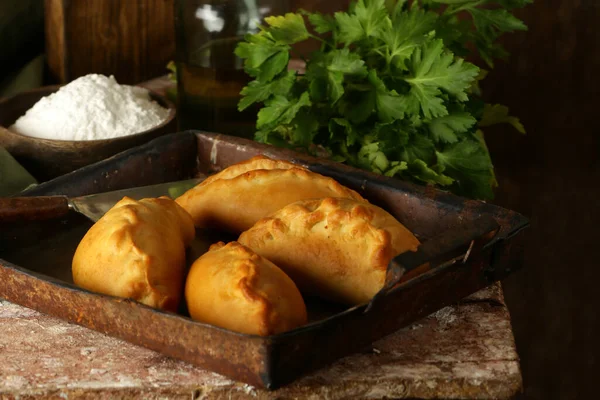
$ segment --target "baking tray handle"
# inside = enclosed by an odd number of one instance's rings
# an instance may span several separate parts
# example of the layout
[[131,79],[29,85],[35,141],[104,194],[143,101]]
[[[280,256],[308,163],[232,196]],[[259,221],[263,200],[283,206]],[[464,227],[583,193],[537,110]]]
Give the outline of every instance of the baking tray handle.
[[20,221],[35,221],[61,217],[67,215],[69,211],[69,202],[67,196],[55,196],[25,197],[5,197],[0,198],[0,223]]
[[365,313],[369,311],[398,284],[403,280],[410,279],[411,275],[422,269],[431,269],[459,262],[466,263],[472,254],[477,254],[485,247],[496,241],[500,227],[498,223],[492,216],[482,215],[463,229],[455,230],[450,230],[421,244],[416,252],[408,251],[395,257],[388,266],[385,285],[372,299],[365,310]]

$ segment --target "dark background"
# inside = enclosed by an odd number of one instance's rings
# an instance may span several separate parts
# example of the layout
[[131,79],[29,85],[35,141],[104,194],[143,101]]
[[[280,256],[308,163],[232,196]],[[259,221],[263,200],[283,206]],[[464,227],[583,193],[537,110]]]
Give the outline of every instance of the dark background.
[[[600,132],[597,121],[600,114],[600,85],[597,75],[600,69],[600,0],[538,0],[517,14],[529,27],[529,32],[506,36],[504,42],[512,56],[508,62],[499,62],[483,84],[484,93],[489,102],[507,104],[514,115],[520,117],[529,133],[521,135],[506,127],[487,130],[487,138],[500,182],[496,203],[527,215],[531,221],[522,269],[504,282],[505,294],[513,320],[514,332],[524,377],[524,399],[578,399],[597,398],[596,381],[600,376],[598,358],[600,354],[597,292],[600,266],[596,252],[599,248],[597,231],[600,220]],[[43,25],[40,10],[41,0],[1,0],[0,19],[7,9],[18,7],[22,8],[23,24],[30,23],[32,28],[26,33],[15,30],[0,32],[0,41],[6,41],[0,64],[0,75],[4,76],[25,63],[31,56],[44,48]],[[143,73],[151,77],[165,73],[163,66],[172,56],[174,41],[163,38],[160,42],[169,44],[158,53],[146,52]],[[294,6],[311,10],[334,11],[345,7],[348,0],[294,0]],[[81,27],[90,31],[77,36],[99,46],[110,45],[114,41],[93,42],[98,33],[103,37],[104,28],[79,22]],[[93,0],[120,16],[129,0]],[[132,35],[126,18],[119,18],[119,29],[110,34]],[[173,0],[139,0],[139,11],[147,10],[144,3],[169,3]],[[117,63],[121,60],[107,52],[106,62]],[[117,77],[123,84],[132,77]],[[147,27],[145,20],[135,20]],[[47,3],[67,0],[46,0]],[[118,48],[129,55],[127,48]]]
[[490,75],[484,87],[486,97],[491,101],[507,104],[526,126],[528,135],[520,136],[508,131],[497,131],[487,136],[501,184],[496,203],[519,211],[531,217],[531,228],[525,254],[525,268],[504,282],[505,294],[511,312],[518,351],[521,358],[525,390],[524,399],[562,399],[597,398],[597,380],[600,376],[598,335],[599,329],[597,290],[600,273],[597,252],[598,228],[600,221],[600,130],[597,123],[600,103],[600,86],[597,74],[600,70],[600,0],[538,1],[518,14],[530,28],[529,33],[507,36],[505,42],[512,56],[509,62],[500,64]]

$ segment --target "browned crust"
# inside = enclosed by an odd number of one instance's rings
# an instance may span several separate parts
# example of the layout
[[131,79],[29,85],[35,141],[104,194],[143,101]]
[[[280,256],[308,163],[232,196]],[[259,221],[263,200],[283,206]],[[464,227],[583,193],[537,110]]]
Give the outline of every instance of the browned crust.
[[[231,285],[236,287],[247,303],[248,309],[254,310],[255,319],[252,323],[257,325],[257,331],[252,333],[264,336],[281,332],[283,324],[289,324],[290,315],[282,315],[276,303],[261,289],[261,279],[269,280],[269,277],[261,275],[277,270],[281,274],[285,275],[280,269],[268,260],[258,255],[248,248],[237,242],[224,243],[219,242],[211,246],[208,253],[197,260],[191,268],[201,268],[200,265],[209,257],[214,256],[213,252],[223,252],[221,262],[227,262],[222,268],[232,268],[243,275],[236,281],[232,281]],[[303,301],[300,310],[296,310],[299,314],[291,319],[301,320],[301,324],[306,323],[306,311]],[[294,289],[300,300],[301,296],[293,282],[286,277],[291,285],[287,290]],[[197,301],[191,298],[195,295],[186,288],[186,297],[188,302]],[[232,314],[244,311],[243,310],[231,310]],[[217,267],[211,263],[210,268]],[[215,292],[218,292],[219,288],[215,288]],[[284,296],[285,292],[278,294]]]
[[[312,228],[322,221],[327,220],[327,224],[324,228],[332,235],[341,230],[352,221],[361,220],[362,224],[355,225],[348,235],[351,239],[370,240],[374,242],[372,257],[369,263],[373,268],[385,271],[392,257],[393,249],[392,237],[389,231],[379,227],[375,217],[394,218],[382,209],[371,204],[353,201],[345,201],[339,198],[326,198],[299,202],[297,205],[300,212],[294,217],[306,219],[307,228]],[[284,218],[277,221],[282,225],[280,229],[290,230]],[[285,215],[285,210],[274,214],[273,218],[278,218],[278,215]],[[414,252],[419,243],[415,237],[415,246],[410,249]]]
[[312,183],[318,186],[321,185],[327,187],[339,197],[345,197],[366,202],[366,200],[360,194],[353,190],[342,185],[332,178],[313,172],[303,168],[294,167],[284,170],[279,169],[267,170],[263,169],[251,170],[233,179],[241,179],[253,182],[262,179],[267,179],[273,176],[279,175],[283,178],[292,177]]
[[[269,258],[278,265],[293,278],[302,290],[333,300],[353,304],[366,301],[383,286],[388,264],[394,256],[405,251],[415,251],[420,243],[416,237],[386,211],[374,205],[352,199],[338,198],[327,198],[300,201],[289,205],[270,216],[259,221],[250,229],[240,235],[238,241],[265,257]],[[361,293],[352,293],[351,287],[359,286]],[[319,293],[313,293],[315,287]]]
[[262,169],[270,170],[277,169],[304,168],[288,161],[272,159],[263,155],[259,155],[235,164],[234,164],[215,174],[210,176],[198,185],[201,186],[205,186],[219,179],[231,179],[251,170]]
[[265,336],[274,333],[274,328],[270,325],[271,315],[274,311],[274,307],[269,300],[263,294],[256,290],[259,279],[259,272],[257,266],[254,262],[248,262],[241,266],[247,268],[249,274],[239,281],[238,286],[246,299],[250,302],[257,304],[259,304],[259,327],[258,334]]
[[183,272],[185,264],[185,248],[193,239],[195,232],[192,219],[187,212],[171,199],[165,197],[144,199],[137,201],[124,197],[95,224],[90,229],[79,244],[74,256],[72,265],[74,283],[93,291],[134,299],[152,307],[176,311],[181,295],[180,291],[183,281]]
[[197,227],[215,227],[238,233],[249,228],[260,219],[293,202],[309,198],[340,197],[350,198],[363,202],[367,202],[360,194],[340,184],[333,179],[301,168],[294,167],[285,170],[279,169],[271,170],[261,169],[248,171],[231,179],[218,179],[209,184],[193,188],[178,198],[177,202],[191,214]]

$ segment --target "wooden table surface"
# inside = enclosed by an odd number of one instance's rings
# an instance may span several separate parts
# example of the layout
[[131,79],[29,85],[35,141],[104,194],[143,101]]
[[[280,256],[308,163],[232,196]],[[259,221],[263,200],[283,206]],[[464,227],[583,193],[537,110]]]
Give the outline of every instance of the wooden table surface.
[[[409,398],[428,399],[449,398],[472,399],[509,399],[522,390],[522,378],[509,315],[500,285],[496,284],[475,294],[377,342],[363,352],[344,358],[285,387],[274,391],[257,389],[183,362],[171,359],[152,351],[5,301],[0,300],[0,399],[50,398],[71,399],[79,398],[204,399],[296,399]],[[162,94],[174,84],[163,77],[142,85]]]
[[5,301],[0,302],[0,399],[47,398],[76,399],[80,398],[203,399],[286,399],[419,398],[504,399],[513,397],[522,387],[518,358],[515,349],[509,314],[504,304],[500,286],[494,285],[453,306],[447,307],[428,317],[373,344],[372,348],[348,357],[276,391],[266,391],[249,386],[108,336]]

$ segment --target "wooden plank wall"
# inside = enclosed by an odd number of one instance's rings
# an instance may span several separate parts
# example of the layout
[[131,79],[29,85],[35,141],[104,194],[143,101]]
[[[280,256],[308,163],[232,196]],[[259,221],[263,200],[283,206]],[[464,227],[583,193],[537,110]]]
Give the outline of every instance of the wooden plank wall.
[[53,78],[62,83],[91,72],[116,76],[120,83],[132,84],[152,78],[166,73],[165,65],[173,58],[175,49],[173,13],[173,0],[146,0],[142,1],[102,0],[45,0],[46,30],[46,45],[50,72]]

